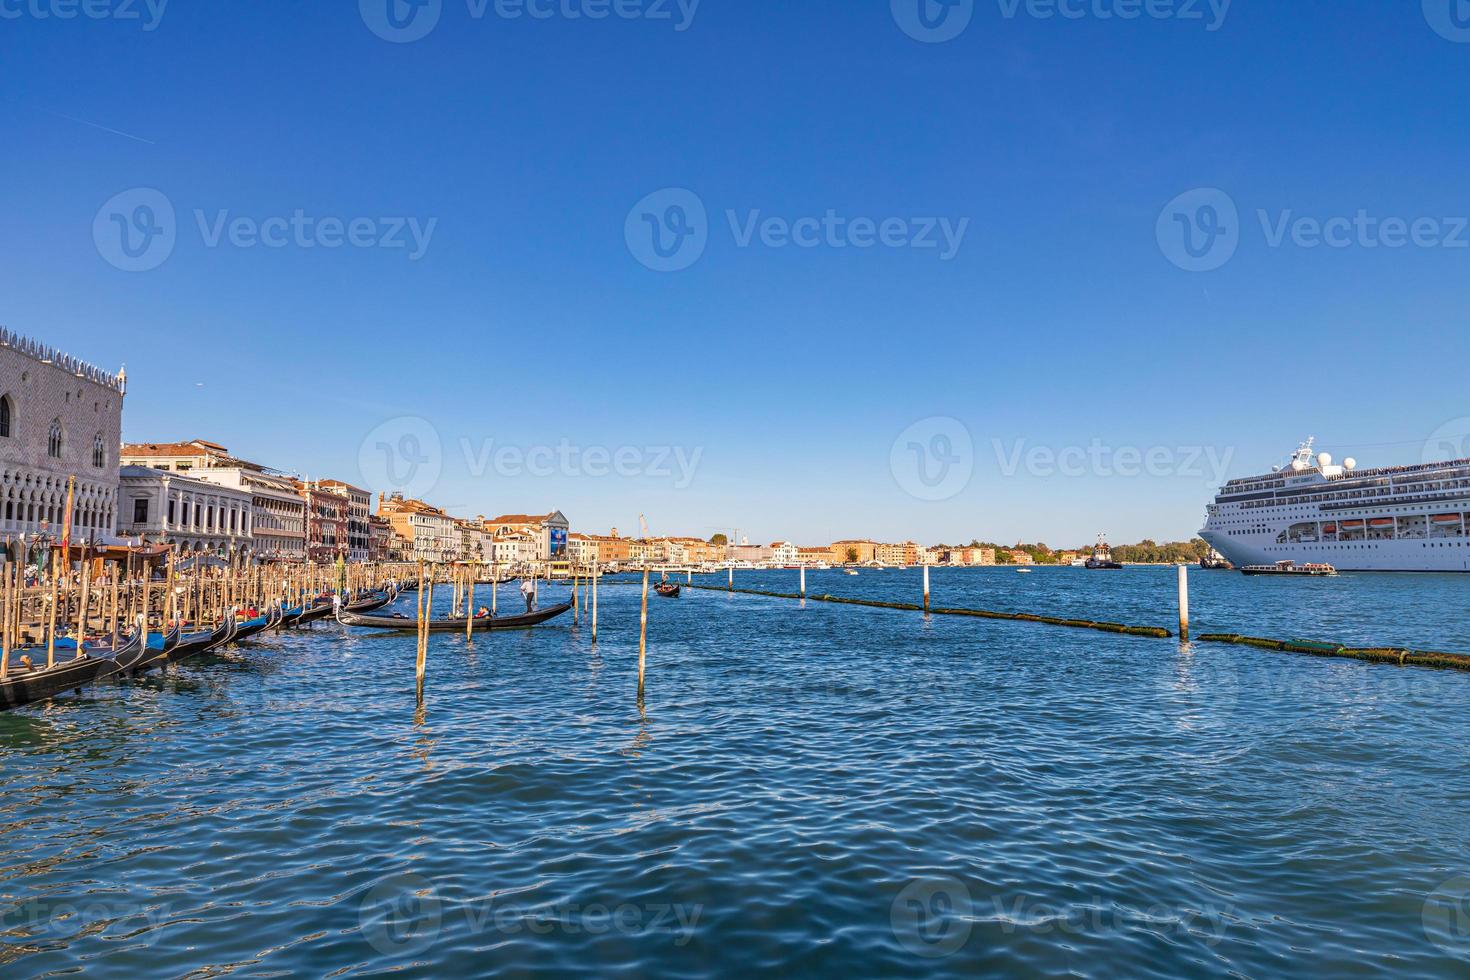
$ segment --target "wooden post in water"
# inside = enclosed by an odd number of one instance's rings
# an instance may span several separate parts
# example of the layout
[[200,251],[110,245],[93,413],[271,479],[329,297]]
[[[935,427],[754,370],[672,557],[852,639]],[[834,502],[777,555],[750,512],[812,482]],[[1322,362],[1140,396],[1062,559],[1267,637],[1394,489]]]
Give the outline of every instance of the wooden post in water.
[[806,598],[806,570],[803,566],[799,571],[800,582],[799,591],[802,598]]
[[648,613],[649,570],[645,567],[642,589],[642,602],[640,628],[638,680],[638,699],[642,702],[644,691]]
[[498,589],[499,581],[498,562],[492,562],[492,594],[491,615],[493,619],[497,614]]
[[425,565],[421,560],[419,574],[419,586],[417,599],[418,609],[417,627],[418,625],[416,663],[416,685],[420,698],[422,697],[426,671],[427,636],[426,601]]
[[732,564],[728,569],[728,589],[733,591],[733,573],[734,569]]
[[1187,642],[1189,638],[1189,605],[1188,582],[1188,566],[1180,564],[1178,568],[1178,598],[1180,633],[1181,642]]
[[89,606],[90,583],[89,578],[89,566],[84,553],[80,574],[77,624],[76,629],[77,651],[78,659],[84,654],[83,642],[86,630],[86,623]]
[[594,563],[591,588],[591,640],[596,643],[598,620],[597,610],[598,606],[598,581],[600,577],[600,567]]
[[930,568],[926,563],[923,567],[923,601],[925,614],[928,614],[930,610],[931,597],[930,588]]
[[7,677],[11,646],[12,604],[14,589],[12,585],[14,577],[16,563],[7,561],[4,567],[4,595],[3,608],[4,624],[0,631],[0,681]]
[[466,640],[472,642],[476,611],[474,606],[475,596],[475,582],[476,574],[472,565],[468,570],[467,597],[466,609],[467,613]]
[[59,569],[54,549],[51,553],[51,579],[50,602],[47,636],[47,668],[55,667],[55,632],[58,608]]

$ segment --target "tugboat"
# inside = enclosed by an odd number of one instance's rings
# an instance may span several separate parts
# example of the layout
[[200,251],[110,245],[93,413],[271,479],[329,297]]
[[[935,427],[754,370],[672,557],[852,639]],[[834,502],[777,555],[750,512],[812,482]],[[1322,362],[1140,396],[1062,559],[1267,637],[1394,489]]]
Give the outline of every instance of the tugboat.
[[1098,541],[1094,547],[1090,558],[1086,560],[1085,567],[1090,570],[1118,570],[1124,567],[1121,562],[1114,561],[1110,547],[1106,542],[1104,535],[1099,535]]
[[1241,570],[1244,575],[1333,576],[1339,574],[1333,565],[1322,563],[1309,563],[1299,564],[1291,560],[1285,560],[1269,565],[1246,565]]
[[1211,549],[1210,553],[1206,557],[1202,558],[1199,564],[1202,570],[1233,570],[1233,565],[1215,550]]

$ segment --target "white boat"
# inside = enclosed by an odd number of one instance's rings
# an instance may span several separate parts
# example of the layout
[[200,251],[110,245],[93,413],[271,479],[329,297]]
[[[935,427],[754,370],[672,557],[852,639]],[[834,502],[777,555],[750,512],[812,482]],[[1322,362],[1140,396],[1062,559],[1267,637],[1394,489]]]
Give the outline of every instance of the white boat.
[[1287,464],[1261,475],[1228,481],[1209,506],[1201,537],[1236,567],[1273,566],[1286,560],[1301,565],[1330,565],[1341,571],[1415,571],[1470,572],[1470,459],[1375,469],[1360,469],[1351,457],[1336,465],[1330,453],[1314,453],[1311,438],[1297,449]]

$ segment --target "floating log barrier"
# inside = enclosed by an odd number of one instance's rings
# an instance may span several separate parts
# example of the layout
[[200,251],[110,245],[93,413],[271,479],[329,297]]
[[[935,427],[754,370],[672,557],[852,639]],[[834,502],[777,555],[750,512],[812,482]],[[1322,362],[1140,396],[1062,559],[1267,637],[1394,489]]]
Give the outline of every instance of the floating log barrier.
[[1470,671],[1470,655],[1389,647],[1358,648],[1332,643],[1301,640],[1286,641],[1233,634],[1202,634],[1198,642],[1204,642],[1251,646],[1262,649],[1315,656],[1354,659],[1368,662],[1466,671]]
[[927,612],[933,615],[962,616],[1009,621],[1032,622],[1047,625],[1093,630],[1131,636],[1166,639],[1174,636],[1169,630],[1159,627],[1136,626],[1087,620],[1040,616],[1022,613],[1008,613],[984,610],[947,608],[928,608],[919,604],[886,602],[834,596],[827,594],[811,596],[746,589],[720,588],[698,584],[687,587],[709,591],[721,591],[772,598],[799,600],[805,598],[813,601],[915,612]]

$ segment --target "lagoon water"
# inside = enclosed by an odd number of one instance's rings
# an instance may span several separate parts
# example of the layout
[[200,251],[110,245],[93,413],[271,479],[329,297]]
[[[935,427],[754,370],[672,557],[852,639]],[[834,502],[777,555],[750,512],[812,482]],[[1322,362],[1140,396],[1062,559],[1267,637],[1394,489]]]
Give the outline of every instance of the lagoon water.
[[[696,591],[650,604],[649,689],[641,711],[635,697],[639,594],[629,580],[604,582],[598,645],[569,616],[535,632],[433,639],[424,709],[414,705],[414,638],[342,633],[334,624],[263,639],[156,676],[0,717],[0,976],[246,976],[698,975],[735,974],[1190,976],[1466,976],[1470,958],[1470,675],[1000,622]],[[1193,572],[1194,629],[1470,651],[1465,577],[1365,575],[1294,582]],[[1174,626],[1174,570],[936,570],[935,603]],[[918,601],[919,571],[809,574],[811,592]],[[737,585],[794,592],[795,572],[743,573]]]

